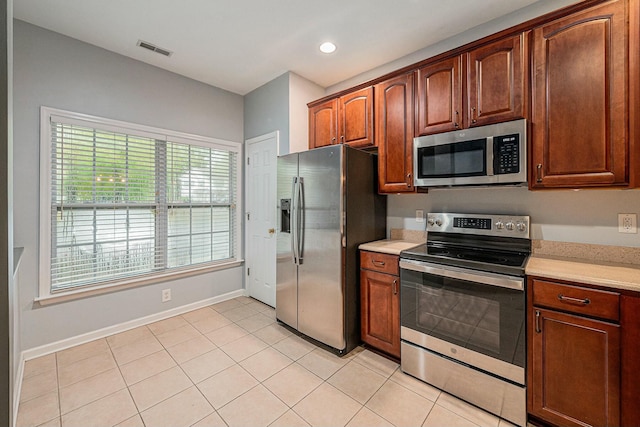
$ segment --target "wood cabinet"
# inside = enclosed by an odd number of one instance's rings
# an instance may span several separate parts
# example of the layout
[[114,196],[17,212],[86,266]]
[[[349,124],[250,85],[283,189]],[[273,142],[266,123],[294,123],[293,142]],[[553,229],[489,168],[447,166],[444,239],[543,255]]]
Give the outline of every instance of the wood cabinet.
[[338,99],[331,99],[319,104],[309,107],[309,149],[336,144],[338,132],[337,125],[337,119]]
[[525,33],[520,35],[499,40],[471,51],[465,55],[467,75],[467,105],[464,126],[471,127],[518,119],[525,117],[526,93],[525,84],[526,80],[526,50]]
[[378,149],[378,188],[380,193],[391,193],[414,192],[415,188],[413,182],[413,142],[414,94],[413,90],[414,76],[412,72],[378,83],[375,87],[375,117],[376,127],[375,136]]
[[367,344],[396,358],[400,358],[400,309],[398,264],[399,256],[373,252],[361,251],[361,269],[360,278],[361,300],[361,340]]
[[627,98],[629,74],[629,61],[626,1],[620,0],[601,4],[542,25],[532,30],[532,99],[530,177],[530,188],[582,187],[627,185],[629,181],[628,136],[629,126],[629,111]]
[[417,70],[417,81],[416,124],[415,135],[418,136],[455,130],[462,127],[462,84],[460,72],[462,65],[462,56],[456,57],[430,64]]
[[525,72],[526,66],[524,44],[524,33],[495,41],[457,56],[429,64],[417,70],[417,87],[416,136],[451,131],[458,129],[517,119],[524,117],[525,95]]
[[366,147],[375,145],[374,135],[373,110],[374,94],[372,86],[343,95],[338,98],[330,99],[309,107],[309,149],[341,143],[347,144],[354,147]]
[[530,277],[528,283],[528,298],[530,306],[528,312],[528,413],[538,419],[553,425],[564,426],[620,426],[621,354],[621,329],[619,323],[619,293],[583,287],[578,284],[571,284]]
[[638,375],[640,368],[640,295],[636,294],[634,295],[622,295],[620,304],[621,326],[621,331],[622,335],[621,342],[622,351],[621,382],[621,426],[636,426],[640,424],[640,406],[637,402],[640,395],[640,381],[638,381]]

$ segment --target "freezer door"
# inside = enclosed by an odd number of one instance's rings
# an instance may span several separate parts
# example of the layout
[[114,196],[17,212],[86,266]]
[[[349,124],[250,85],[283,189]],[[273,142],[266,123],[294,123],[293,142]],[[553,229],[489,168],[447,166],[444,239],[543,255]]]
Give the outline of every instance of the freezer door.
[[345,348],[344,317],[343,252],[341,242],[342,201],[343,189],[342,168],[343,147],[335,146],[299,153],[299,174],[302,184],[302,196],[300,200],[303,214],[301,218],[302,224],[298,272],[298,330],[308,336],[339,350]]
[[277,238],[276,292],[276,316],[278,320],[296,329],[298,328],[297,304],[298,297],[297,292],[297,267],[294,261],[293,244],[294,208],[293,204],[294,200],[293,189],[294,182],[298,174],[298,154],[291,154],[278,158],[277,189],[277,200],[279,215]]

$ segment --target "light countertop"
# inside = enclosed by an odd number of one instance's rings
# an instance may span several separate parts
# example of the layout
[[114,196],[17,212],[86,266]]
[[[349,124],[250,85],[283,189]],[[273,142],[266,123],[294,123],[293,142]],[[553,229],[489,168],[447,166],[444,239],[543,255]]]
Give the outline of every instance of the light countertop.
[[615,289],[626,290],[640,292],[640,266],[631,264],[605,263],[600,263],[590,260],[583,260],[572,258],[564,258],[541,255],[532,255],[529,259],[524,272],[529,276],[539,276],[548,278],[609,287]]
[[[595,285],[636,292],[640,292],[640,263],[636,259],[640,253],[640,248],[590,245],[561,242],[534,241],[534,252],[530,257],[525,268],[525,274],[529,276],[535,276]],[[404,250],[409,249],[423,243],[415,240],[416,236],[408,235],[408,239],[399,239],[395,238],[375,241],[359,245],[359,249],[368,251],[398,255]],[[609,261],[605,262],[587,258],[595,256],[599,259]],[[610,261],[618,259],[628,261],[624,263]],[[559,256],[566,253],[572,256]]]
[[359,248],[361,250],[383,253],[395,255],[399,255],[401,251],[412,248],[419,245],[420,243],[405,240],[391,239],[382,240],[365,243],[360,245]]

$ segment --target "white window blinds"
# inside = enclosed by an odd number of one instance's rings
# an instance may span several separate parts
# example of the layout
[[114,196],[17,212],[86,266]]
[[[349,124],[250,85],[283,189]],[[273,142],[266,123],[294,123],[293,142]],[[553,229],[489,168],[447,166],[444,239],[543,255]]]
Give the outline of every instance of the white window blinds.
[[238,149],[223,145],[123,128],[113,126],[110,120],[103,124],[52,115],[49,120],[50,133],[48,150],[50,170],[49,188],[43,190],[50,194],[50,251],[47,255],[51,293],[84,287],[121,282],[133,278],[235,260],[237,252]]

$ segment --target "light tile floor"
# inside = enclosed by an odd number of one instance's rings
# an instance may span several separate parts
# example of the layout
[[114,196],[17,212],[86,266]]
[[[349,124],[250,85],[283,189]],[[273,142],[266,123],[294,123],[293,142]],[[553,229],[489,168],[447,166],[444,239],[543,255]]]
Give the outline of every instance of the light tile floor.
[[25,362],[17,427],[44,426],[199,427],[230,426],[404,426],[507,427],[509,423],[402,373],[397,364],[368,350],[358,349],[340,358],[294,335],[275,322],[275,310],[248,297],[240,297]]

